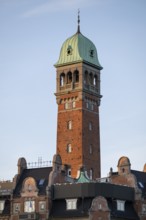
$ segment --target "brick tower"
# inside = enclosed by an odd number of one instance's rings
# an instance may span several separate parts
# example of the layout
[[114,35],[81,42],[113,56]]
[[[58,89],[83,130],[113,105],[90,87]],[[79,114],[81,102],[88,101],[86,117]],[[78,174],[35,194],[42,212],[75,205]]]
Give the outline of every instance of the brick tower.
[[57,140],[57,154],[60,154],[62,159],[62,163],[68,167],[68,174],[75,178],[80,167],[84,167],[91,179],[100,178],[100,140],[99,117],[99,108],[101,96],[100,93],[100,71],[102,68],[98,60],[97,51],[95,45],[87,38],[80,33],[80,25],[79,14],[78,16],[78,26],[77,33],[65,41],[62,46],[58,62],[55,65],[57,74],[56,83],[56,100],[58,105]]

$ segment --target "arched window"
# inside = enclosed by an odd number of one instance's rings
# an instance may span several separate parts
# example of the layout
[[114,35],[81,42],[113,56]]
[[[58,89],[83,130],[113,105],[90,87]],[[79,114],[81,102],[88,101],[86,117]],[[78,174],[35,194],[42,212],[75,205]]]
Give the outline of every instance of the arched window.
[[68,72],[67,75],[67,82],[68,84],[72,82],[72,72]]
[[65,109],[68,109],[69,107],[68,102],[66,102],[65,105]]
[[93,85],[96,86],[97,86],[97,75],[94,75],[93,81]]
[[89,80],[91,85],[93,85],[93,74],[91,72],[89,75]]
[[65,83],[65,74],[63,73],[61,73],[60,78],[60,86],[63,86]]
[[67,49],[67,55],[72,55],[72,48],[70,44]]
[[75,83],[79,82],[79,72],[80,71],[76,70],[74,72],[74,81]]
[[76,106],[76,102],[74,100],[72,103],[72,107],[75,108]]
[[67,129],[70,130],[72,129],[72,121],[68,121],[67,124]]
[[72,149],[71,144],[68,144],[67,147],[67,152],[70,153],[72,152]]
[[94,105],[95,104],[91,103],[91,108],[92,112],[94,109]]
[[84,83],[87,84],[88,84],[88,71],[85,71],[84,78]]
[[125,169],[123,167],[122,170],[123,174],[125,171]]

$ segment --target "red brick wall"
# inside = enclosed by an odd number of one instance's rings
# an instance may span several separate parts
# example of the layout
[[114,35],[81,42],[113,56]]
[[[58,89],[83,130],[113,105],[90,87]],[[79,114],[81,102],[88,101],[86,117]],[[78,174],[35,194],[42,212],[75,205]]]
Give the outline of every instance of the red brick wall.
[[[92,167],[93,171],[93,177],[96,178],[100,177],[100,148],[99,125],[99,121],[98,106],[95,107],[94,111],[90,111],[85,108],[85,101],[77,99],[75,108],[70,110],[64,110],[65,103],[58,104],[58,115],[57,138],[57,154],[61,154],[60,155],[62,159],[62,163],[65,164],[71,165],[72,176],[76,178],[78,169],[82,166],[84,166],[88,172]],[[72,122],[72,129],[70,130],[67,129],[67,122],[71,120]],[[72,148],[72,152],[70,153],[67,152],[67,144],[71,144]],[[89,129],[89,122],[92,122],[92,126],[93,128],[91,132]],[[92,147],[92,154],[90,154],[89,149],[90,144]],[[66,99],[73,96],[71,95],[67,95]],[[65,99],[65,96],[62,96],[61,99]],[[75,96],[78,94],[74,94]]]
[[[93,178],[100,178],[100,145],[99,122],[99,104],[101,96],[100,95],[100,73],[98,69],[86,64],[80,63],[78,64],[73,64],[66,66],[62,66],[57,68],[56,88],[56,98],[58,106],[57,143],[57,154],[60,154],[63,164],[71,165],[72,178],[77,176],[77,172],[81,166],[84,166],[88,173],[91,168],[93,171]],[[63,85],[60,85],[60,74],[64,73],[66,77],[70,70],[73,74],[76,69],[79,71],[79,81],[77,84],[73,81],[68,84],[65,77],[65,82]],[[90,75],[90,73],[97,74],[98,76],[98,82],[96,86],[89,84],[87,85],[85,82],[85,75],[86,69]],[[73,101],[77,102],[75,108],[67,110],[65,108],[65,103]],[[70,130],[67,129],[67,123],[70,119],[72,122],[72,129]],[[67,152],[67,144],[71,144],[72,148],[72,152],[70,153]],[[89,102],[89,104],[93,103],[94,107],[93,109],[87,108],[86,103]],[[89,122],[92,122],[93,131],[89,131]],[[90,145],[92,145],[92,155],[89,151]]]
[[[100,176],[100,143],[99,124],[99,116],[97,112],[93,112],[86,110],[84,110],[83,113],[83,163],[89,174],[89,170],[92,169],[93,169],[93,178],[99,178]],[[92,124],[92,129],[90,132],[89,128],[89,125],[90,121]],[[89,150],[89,146],[92,145],[92,153],[90,154]]]

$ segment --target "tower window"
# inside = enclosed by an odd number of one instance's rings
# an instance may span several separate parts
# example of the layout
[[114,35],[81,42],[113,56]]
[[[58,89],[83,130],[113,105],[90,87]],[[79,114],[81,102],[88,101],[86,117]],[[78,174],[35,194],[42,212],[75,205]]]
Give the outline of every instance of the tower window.
[[86,103],[86,107],[88,110],[89,106],[89,103],[87,101]]
[[70,153],[72,152],[72,149],[71,144],[68,144],[67,147],[67,152]]
[[125,171],[125,169],[123,167],[122,170],[123,174]]
[[92,112],[94,109],[94,105],[95,104],[91,103],[91,108]]
[[61,73],[60,78],[60,86],[63,86],[65,83],[65,74],[63,73]]
[[89,147],[89,153],[92,154],[93,153],[93,149],[91,144]]
[[71,83],[72,81],[72,72],[68,72],[67,75],[67,83]]
[[96,86],[97,84],[97,76],[95,74],[93,80],[93,85]]
[[89,174],[89,177],[92,181],[93,177],[93,169],[91,167]]
[[94,50],[92,48],[90,51],[90,57],[92,57],[93,59],[94,55]]
[[68,168],[67,170],[67,174],[70,178],[71,176],[71,168]]
[[93,128],[92,123],[93,122],[89,122],[89,129],[91,132]]
[[66,101],[65,105],[65,109],[68,109],[68,103]]
[[79,71],[77,69],[74,73],[74,77],[75,83],[79,82]]
[[70,130],[72,129],[72,121],[68,121],[67,124],[67,129]]
[[93,85],[93,74],[91,72],[89,75],[90,84]]
[[102,208],[102,204],[100,204],[102,203],[98,204],[98,209],[101,210]]
[[67,49],[67,55],[72,55],[72,50],[73,50],[70,44]]
[[72,107],[75,108],[76,106],[76,102],[74,100],[72,103]]
[[65,105],[65,109],[71,109],[76,107],[76,102],[74,101],[72,102],[66,102]]
[[84,78],[84,83],[87,84],[88,84],[88,71],[85,71]]

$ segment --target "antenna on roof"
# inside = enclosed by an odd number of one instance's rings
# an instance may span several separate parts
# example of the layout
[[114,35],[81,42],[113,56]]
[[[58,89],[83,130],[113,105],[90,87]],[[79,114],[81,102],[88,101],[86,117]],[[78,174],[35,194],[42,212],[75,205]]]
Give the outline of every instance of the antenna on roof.
[[77,23],[78,21],[78,26],[77,33],[80,33],[80,10],[78,8],[78,18]]

